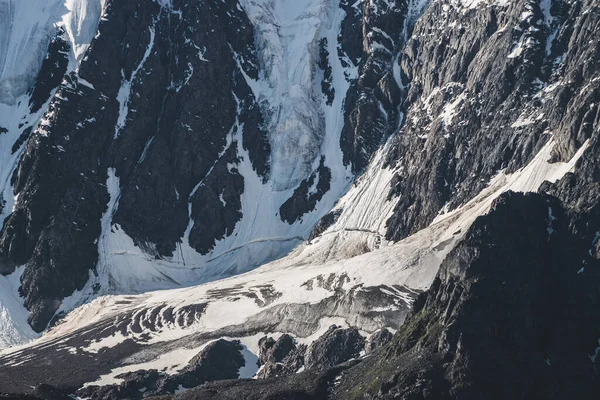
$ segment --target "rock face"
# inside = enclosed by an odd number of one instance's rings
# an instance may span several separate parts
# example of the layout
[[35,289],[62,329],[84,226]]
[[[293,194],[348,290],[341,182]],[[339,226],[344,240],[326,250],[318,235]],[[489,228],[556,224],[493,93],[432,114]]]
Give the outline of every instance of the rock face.
[[338,52],[344,56],[346,61],[354,63],[358,70],[358,78],[352,82],[345,103],[345,122],[340,141],[346,166],[351,164],[355,172],[363,170],[367,165],[372,155],[380,146],[384,138],[398,126],[399,110],[401,99],[401,82],[398,73],[396,54],[404,45],[405,37],[401,27],[410,28],[409,16],[407,12],[409,7],[408,2],[391,2],[379,0],[358,3],[342,0],[339,5],[347,13],[340,32],[341,41]]
[[276,340],[270,337],[265,337],[259,341],[259,358],[260,368],[257,374],[257,378],[265,378],[281,376],[293,374],[301,370],[304,365],[304,359],[307,347],[306,345],[296,344],[295,339],[287,334],[285,334]]
[[[588,322],[600,320],[597,309],[598,289],[597,259],[589,254],[590,243],[594,242],[594,233],[584,227],[588,221],[597,224],[598,214],[565,208],[558,199],[544,195],[507,194],[498,200],[489,216],[481,217],[471,229],[465,241],[454,250],[444,262],[434,285],[415,305],[414,314],[378,358],[364,364],[346,376],[347,381],[336,389],[337,397],[352,392],[356,397],[377,398],[415,397],[454,398],[563,398],[568,395],[583,399],[594,399],[600,384],[600,378],[594,365],[598,331]],[[363,380],[359,374],[377,368],[379,380],[371,374]],[[556,291],[562,292],[560,298],[553,295]]]
[[351,328],[343,329],[333,324],[319,339],[314,341],[308,348],[305,358],[305,365],[306,369],[311,369],[315,368],[325,370],[359,356],[365,345],[365,341],[356,328]]
[[598,63],[588,61],[598,57],[598,47],[583,44],[598,42],[591,33],[599,23],[596,5],[589,1],[519,1],[503,2],[490,0],[471,7],[467,2],[433,2],[418,21],[400,56],[402,76],[410,85],[402,107],[408,118],[398,135],[394,136],[389,163],[399,163],[394,192],[400,195],[392,217],[388,221],[387,238],[402,238],[430,224],[442,208],[451,209],[481,191],[499,170],[516,171],[535,155],[541,146],[551,138],[556,143],[554,161],[568,160],[583,143],[593,135],[597,112],[596,105],[581,108],[580,104],[596,104],[597,82],[592,79],[598,72]]
[[[237,67],[234,52],[246,60],[245,67],[254,62],[250,46],[253,42],[253,31],[244,13],[231,4],[202,2],[176,4],[186,19],[175,25],[172,12],[151,1],[140,4],[133,2],[108,2],[98,29],[101,34],[94,40],[76,75],[70,74],[60,86],[42,122],[36,130],[14,175],[14,190],[20,200],[6,222],[0,240],[4,259],[14,263],[27,265],[21,286],[27,306],[32,312],[30,321],[35,330],[42,330],[63,299],[88,281],[88,270],[95,270],[98,259],[97,241],[101,231],[100,221],[109,198],[105,186],[107,167],[113,166],[120,181],[119,203],[111,221],[133,238],[136,245],[158,257],[171,254],[187,227],[189,217],[196,221],[189,234],[189,244],[201,253],[207,253],[218,239],[231,232],[240,217],[240,195],[244,189],[244,182],[236,169],[226,167],[238,157],[237,139],[233,139],[236,118],[245,125],[247,134],[254,137],[249,153],[253,165],[260,174],[266,174],[268,146],[259,127],[260,117],[249,88]],[[32,96],[32,108],[40,107],[38,91],[47,91],[60,72],[48,71],[44,62]],[[49,50],[49,64],[62,50],[55,40]],[[257,72],[250,67],[247,73],[255,77]],[[207,43],[199,51],[196,43]],[[107,54],[118,55],[108,61]]]
[[389,330],[384,328],[384,329],[379,330],[372,334],[367,340],[365,347],[366,353],[370,353],[384,346],[392,340],[393,334]]
[[[396,39],[404,28],[406,5],[353,6],[345,2],[312,0],[300,9],[281,14],[281,1],[260,4],[250,1],[107,1],[81,6],[81,13],[100,7],[95,35],[89,36],[91,21],[77,36],[71,23],[62,24],[51,43],[28,95],[31,116],[39,114],[39,122],[21,130],[11,152],[24,152],[17,164],[3,166],[14,172],[4,194],[4,203],[16,199],[11,211],[7,209],[0,237],[0,272],[11,275],[17,266],[25,265],[19,290],[30,313],[29,323],[37,333],[45,330],[50,320],[69,310],[69,306],[104,293],[129,293],[193,283],[245,271],[284,253],[309,236],[313,227],[345,191],[355,172],[362,170],[383,139],[398,123],[399,90],[393,76],[393,53],[402,46]],[[278,66],[291,64],[296,72],[288,78]],[[298,42],[286,43],[286,35],[297,36]],[[290,26],[291,33],[276,31],[282,25]],[[89,40],[89,46],[80,47],[76,40]],[[0,124],[12,137],[15,129]],[[64,304],[64,299],[72,295],[79,297]],[[264,227],[256,229],[258,219]]]

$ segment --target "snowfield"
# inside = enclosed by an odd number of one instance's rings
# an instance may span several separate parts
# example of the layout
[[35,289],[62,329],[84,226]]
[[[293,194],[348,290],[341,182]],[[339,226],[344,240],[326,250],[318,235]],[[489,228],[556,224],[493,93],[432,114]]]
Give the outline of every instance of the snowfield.
[[[64,347],[64,351],[93,353],[116,346],[129,339],[148,345],[158,345],[200,335],[221,332],[222,337],[240,339],[250,353],[256,355],[259,338],[265,334],[294,333],[300,342],[310,342],[321,334],[333,323],[344,326],[356,326],[366,335],[384,326],[394,327],[384,312],[407,310],[417,293],[429,288],[443,259],[461,239],[477,217],[486,213],[495,199],[505,191],[534,191],[546,180],[553,182],[565,175],[585,153],[588,141],[568,163],[547,163],[555,143],[551,139],[527,166],[512,174],[499,173],[479,195],[459,209],[440,215],[430,226],[397,243],[390,243],[364,254],[348,253],[347,243],[371,240],[373,233],[333,226],[311,243],[304,243],[286,257],[241,275],[183,289],[165,290],[137,295],[103,296],[77,308],[55,327],[27,347],[42,347],[63,342],[76,332],[85,332],[101,325],[108,334],[96,338],[80,349]],[[152,367],[173,372],[183,368],[188,360],[208,342],[186,349],[186,354],[175,350],[166,354],[130,357],[132,361],[89,384],[104,385],[120,382],[115,376],[123,372]],[[354,298],[361,291],[374,289],[382,295],[369,305],[369,311],[380,310],[381,317],[360,318],[365,311],[360,304],[348,311],[340,307],[340,294]],[[339,204],[347,204],[357,190],[368,191],[377,187],[389,172],[379,168],[376,159],[371,168],[377,168],[369,180],[361,180]],[[307,328],[299,325],[293,314],[294,305],[309,306],[316,323]],[[353,213],[373,214],[371,196],[365,196],[352,207]],[[3,357],[17,361],[21,347],[4,350]],[[105,326],[113,324],[127,324],[127,329],[111,333]],[[199,306],[204,308],[200,314],[189,311]],[[272,323],[276,327],[272,331],[261,329]],[[185,323],[178,323],[179,315],[187,317]],[[338,299],[328,304],[327,299]]]

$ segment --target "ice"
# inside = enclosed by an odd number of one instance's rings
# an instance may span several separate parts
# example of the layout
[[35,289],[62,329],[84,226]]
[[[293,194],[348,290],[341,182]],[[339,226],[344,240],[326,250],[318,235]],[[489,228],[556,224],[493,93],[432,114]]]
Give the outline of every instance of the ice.
[[[252,85],[256,98],[266,114],[271,116],[268,126],[272,151],[271,163],[272,169],[271,177],[274,189],[285,190],[296,186],[302,179],[310,174],[313,162],[318,155],[323,139],[325,126],[323,112],[319,104],[320,90],[315,79],[315,68],[317,49],[317,42],[322,31],[330,27],[338,3],[330,0],[242,0],[241,4],[255,27],[256,39],[261,70],[259,80]],[[336,53],[335,49],[331,53],[335,57]]]
[[98,23],[103,12],[106,0],[63,0],[65,8],[69,11],[62,16],[62,25],[65,29],[69,37],[71,43],[72,61],[79,63],[82,59],[96,33]]
[[499,173],[479,195],[458,209],[439,215],[430,226],[397,243],[387,245],[368,253],[349,258],[328,259],[319,250],[332,247],[333,235],[323,235],[315,243],[302,245],[286,257],[244,274],[221,280],[187,288],[154,292],[135,296],[127,296],[128,307],[123,308],[123,296],[109,296],[101,297],[71,312],[63,322],[45,335],[41,340],[50,340],[69,332],[76,327],[84,327],[105,318],[111,318],[130,309],[146,310],[158,305],[167,304],[177,309],[189,304],[209,303],[200,320],[191,327],[173,327],[155,332],[144,332],[147,343],[153,343],[176,339],[192,333],[211,332],[230,326],[242,324],[253,315],[265,309],[248,296],[212,297],[211,293],[228,288],[238,288],[251,291],[266,284],[272,285],[274,290],[281,293],[269,307],[281,304],[315,304],[332,295],[329,290],[319,287],[307,290],[303,283],[319,275],[345,274],[350,278],[339,287],[346,290],[360,283],[366,286],[401,285],[420,290],[426,290],[433,280],[443,259],[462,238],[477,217],[486,213],[499,195],[509,190],[526,192],[537,190],[543,181],[556,181],[570,171],[585,152],[588,141],[568,163],[548,163],[555,144],[551,139],[527,166],[512,174]]
[[[550,139],[528,165],[512,174],[499,173],[479,195],[458,209],[439,215],[430,226],[395,244],[388,244],[370,252],[349,258],[333,258],[323,255],[330,249],[335,249],[334,241],[341,239],[334,234],[324,234],[313,243],[300,246],[288,256],[241,275],[188,288],[159,291],[133,296],[103,296],[72,311],[66,318],[37,341],[37,346],[57,340],[77,329],[84,329],[104,320],[110,320],[127,312],[151,313],[153,309],[167,304],[175,311],[191,304],[208,303],[204,313],[190,326],[157,326],[139,333],[128,332],[135,339],[137,334],[147,344],[166,342],[205,332],[212,332],[245,323],[254,315],[281,304],[316,304],[334,293],[320,286],[308,291],[303,283],[318,276],[345,275],[349,279],[342,281],[339,290],[348,290],[356,286],[400,285],[419,290],[427,290],[436,275],[443,259],[464,236],[476,218],[488,212],[495,199],[507,190],[520,191],[536,191],[544,180],[555,181],[571,171],[585,153],[589,142],[585,143],[569,162],[548,163],[555,143]],[[119,367],[92,384],[108,384],[118,382],[117,374],[142,368],[155,368],[175,371],[183,367],[202,347],[194,349],[178,349],[146,362]],[[271,285],[280,295],[268,306],[261,306],[250,296],[213,296],[215,292],[232,290],[253,291],[265,285]],[[301,343],[309,343],[318,337],[333,323],[343,326],[357,325],[337,316],[333,310],[321,310],[319,328],[306,337],[296,339]],[[103,231],[118,196],[118,180],[109,172],[108,186],[112,201],[103,221]],[[113,347],[126,337],[115,334],[92,344],[85,350],[94,351],[104,347]],[[266,333],[262,332],[250,337],[225,339],[239,339],[250,353],[257,354],[258,339]],[[383,179],[365,179],[365,183],[358,182],[356,187],[375,192],[379,184],[384,184],[389,171],[381,174]],[[355,220],[356,224],[375,229],[382,218],[369,221]],[[368,181],[379,180],[370,190]],[[370,197],[367,192],[359,202]],[[243,371],[248,377],[254,371]],[[351,190],[348,194],[349,198],[355,196]],[[369,207],[369,200],[365,200],[365,207]],[[245,353],[246,361],[252,357]]]
[[[94,34],[104,4],[104,0],[0,0],[0,126],[8,131],[0,135],[0,191],[4,205],[0,214],[0,225],[13,210],[16,199],[10,179],[23,150],[23,145],[13,153],[12,146],[26,129],[34,131],[48,106],[50,100],[35,113],[30,113],[28,91],[35,82],[50,41],[57,34],[57,27],[63,27],[69,36],[72,50],[70,68],[75,69]],[[23,271],[22,267],[8,277],[0,276],[0,348],[21,344],[38,336],[27,324],[28,313],[17,293],[20,283],[18,278]]]
[[0,0],[0,103],[12,105],[16,104],[19,97],[25,94],[35,81],[51,39],[56,35],[58,26],[64,28],[71,43],[71,69],[75,69],[95,34],[97,25],[106,0]]
[[[118,225],[112,224],[111,216],[118,207],[119,183],[114,170],[109,168],[107,187],[111,196],[107,211],[102,220],[102,232],[99,242],[99,252],[98,275],[92,277],[84,289],[75,293],[64,301],[60,311],[66,311],[97,296],[93,289],[95,284],[101,284],[100,294],[138,293],[145,291],[185,286],[201,283],[244,272],[284,255],[307,239],[313,227],[347,190],[352,181],[352,172],[343,165],[339,143],[343,120],[342,104],[348,85],[345,75],[349,73],[335,56],[330,60],[332,66],[333,84],[338,95],[331,106],[325,104],[324,95],[311,100],[322,126],[320,142],[310,160],[309,171],[298,175],[303,178],[319,167],[321,155],[325,156],[325,165],[332,170],[331,188],[318,203],[316,209],[305,214],[302,219],[291,225],[282,221],[278,214],[280,206],[293,194],[295,187],[283,189],[276,180],[263,181],[253,168],[247,151],[242,146],[243,125],[236,120],[228,135],[226,148],[235,144],[240,159],[233,165],[244,178],[244,192],[241,199],[243,218],[236,225],[231,235],[217,242],[214,249],[208,255],[199,255],[189,244],[189,234],[193,226],[191,201],[202,182],[197,183],[189,198],[190,222],[172,257],[157,259],[152,252],[140,249]],[[286,10],[276,9],[280,14],[293,20],[287,28],[291,31],[315,30],[309,36],[327,37],[331,53],[335,54],[337,43],[337,33],[344,14],[335,2],[314,2],[313,7],[284,2]],[[287,53],[278,55],[286,65],[294,65],[297,57],[303,58],[316,42],[303,42],[298,38],[301,44],[289,44]],[[310,10],[322,3],[331,7],[330,21],[319,21],[319,29],[310,25],[317,22],[314,17],[303,15],[304,10]],[[122,116],[126,114],[127,94],[130,89],[126,80],[121,92]],[[313,86],[311,74],[304,75],[298,70],[296,79],[308,88]],[[275,174],[282,173],[288,165],[273,163],[272,170]],[[253,81],[248,77],[248,81],[257,91],[266,81]],[[293,150],[300,153],[311,153],[310,148],[300,146]],[[302,47],[302,57],[291,49],[297,46]],[[270,7],[281,7],[283,3],[267,3]],[[145,55],[150,52],[152,39]],[[297,62],[308,63],[308,59]],[[149,243],[147,247],[151,249],[153,245]],[[273,79],[286,79],[279,76]],[[143,64],[144,56],[138,68]]]
[[[175,327],[148,333],[150,342],[168,341],[196,332],[209,332],[246,322],[248,318],[264,310],[252,299],[244,297],[237,299],[211,297],[211,291],[238,286],[261,296],[255,287],[268,284],[282,294],[270,306],[299,303],[317,303],[333,294],[319,286],[308,292],[301,284],[320,275],[347,275],[350,280],[341,289],[349,289],[350,285],[403,285],[420,290],[428,289],[442,260],[461,238],[475,218],[487,212],[494,199],[506,190],[535,191],[544,180],[556,181],[571,169],[586,150],[587,142],[569,163],[547,163],[555,142],[549,141],[528,166],[512,175],[499,173],[482,193],[461,208],[440,215],[431,226],[398,243],[390,243],[385,240],[386,223],[398,200],[387,198],[396,167],[384,167],[389,142],[378,151],[363,176],[353,185],[353,175],[343,164],[339,143],[343,120],[343,100],[348,87],[347,76],[356,77],[356,67],[343,68],[337,54],[339,28],[344,15],[334,0],[310,0],[303,2],[287,0],[245,0],[241,3],[257,26],[261,71],[258,81],[245,77],[264,110],[271,110],[272,177],[265,183],[252,166],[248,153],[242,146],[243,125],[236,121],[231,129],[226,146],[237,146],[239,160],[233,165],[243,177],[245,189],[241,199],[243,216],[230,236],[218,241],[210,254],[200,255],[187,243],[193,220],[172,257],[158,259],[135,245],[133,241],[111,218],[119,206],[120,184],[114,168],[109,168],[106,185],[110,196],[107,210],[101,220],[101,235],[98,241],[99,258],[96,275],[92,273],[86,287],[64,300],[58,312],[71,312],[61,324],[52,329],[41,341],[48,340],[129,310],[142,310],[163,303],[179,307],[200,302],[209,303],[202,318],[190,327]],[[332,172],[331,189],[313,210],[292,225],[282,222],[278,215],[279,208],[292,194],[296,185],[318,167],[321,155]],[[29,116],[26,97],[12,106],[0,104],[0,115],[9,122],[9,134],[0,136],[0,177],[8,204],[1,218],[11,210],[13,198],[10,176],[18,154],[8,157],[10,147],[19,133],[17,127],[23,114],[29,124],[35,124],[41,115]],[[316,45],[322,36],[327,38],[336,96],[332,105],[327,105],[313,74]],[[150,42],[140,63],[130,78],[124,80],[119,96],[120,109],[118,130],[126,121],[128,98],[132,83],[152,50],[154,32],[150,30]],[[24,341],[32,338],[26,324],[27,313],[17,298],[10,310],[8,332],[17,332]],[[310,243],[304,243],[317,221],[332,208],[340,214],[335,224]],[[92,352],[121,343],[125,336],[114,335],[90,344],[84,351]],[[442,117],[451,125],[459,104],[448,104]],[[346,325],[345,319],[323,314],[323,325],[333,320]],[[121,302],[123,293],[145,293],[129,297],[132,305],[124,306]],[[424,7],[427,1],[413,1],[413,7]],[[66,2],[77,12],[80,2]],[[18,283],[2,293],[15,293]],[[254,343],[243,342],[251,353]],[[81,85],[93,88],[93,84],[80,80]],[[273,261],[290,251],[287,257]],[[100,283],[100,292],[93,290]]]
[[7,276],[0,275],[0,349],[23,344],[40,336],[32,330],[27,321],[28,313],[23,304],[23,300],[18,293],[18,288],[20,285],[20,279],[25,267],[19,267],[11,274]]

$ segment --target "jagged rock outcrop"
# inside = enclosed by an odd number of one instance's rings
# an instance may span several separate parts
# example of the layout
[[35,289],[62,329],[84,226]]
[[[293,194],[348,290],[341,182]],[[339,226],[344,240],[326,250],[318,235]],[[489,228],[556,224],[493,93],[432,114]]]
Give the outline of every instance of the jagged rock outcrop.
[[[579,213],[563,206],[558,199],[542,195],[509,193],[498,200],[489,215],[478,219],[463,242],[446,259],[432,288],[416,302],[413,315],[395,336],[393,342],[379,356],[365,362],[345,377],[346,381],[336,389],[336,396],[343,398],[394,398],[398,397],[464,399],[487,398],[561,398],[572,396],[583,399],[594,399],[600,384],[600,378],[593,363],[598,332],[592,321],[600,321],[597,309],[599,276],[597,272],[598,260],[587,252],[595,234],[583,227],[589,222],[598,226],[598,214]],[[590,275],[582,276],[581,265],[586,265]],[[359,374],[377,370],[363,380]]]
[[366,167],[372,155],[380,146],[384,138],[398,127],[399,109],[401,99],[400,76],[394,75],[399,70],[394,66],[397,62],[396,55],[404,44],[405,36],[404,28],[411,29],[408,12],[409,6],[408,2],[390,2],[383,0],[368,1],[357,3],[352,1],[342,0],[339,5],[346,13],[346,18],[342,24],[338,54],[344,63],[353,63],[358,70],[358,76],[352,82],[345,101],[345,122],[341,136],[340,143],[346,165],[351,165],[354,172],[360,172]]
[[393,334],[389,330],[385,328],[377,331],[367,338],[366,344],[365,346],[365,350],[367,354],[372,352],[379,348],[383,347],[392,340]]
[[[98,31],[76,74],[72,73],[62,80],[64,44],[59,38],[53,41],[33,91],[32,108],[38,108],[57,77],[61,84],[38,128],[34,131],[13,178],[18,201],[12,214],[6,220],[0,238],[0,249],[4,265],[26,265],[21,288],[27,308],[31,311],[30,323],[38,332],[44,329],[63,299],[84,286],[91,270],[96,272],[101,219],[109,199],[106,187],[107,168],[114,168],[120,184],[117,205],[111,220],[132,237],[136,245],[156,257],[172,254],[187,228],[189,217],[195,222],[189,232],[189,244],[202,254],[208,252],[217,240],[231,233],[241,214],[240,198],[245,183],[236,169],[227,166],[237,160],[239,148],[247,148],[253,166],[260,175],[267,176],[269,150],[257,105],[238,65],[251,77],[257,77],[253,49],[253,30],[244,12],[236,6],[237,2],[172,2],[178,14],[153,1],[135,2],[108,1]],[[235,133],[238,123],[244,124],[244,137]]]
[[325,370],[359,356],[365,345],[365,340],[360,334],[356,328],[348,328],[344,329],[333,324],[320,338],[316,340],[308,347],[304,361],[306,369],[318,369]]
[[[254,340],[274,332],[289,334],[260,342],[258,380],[235,380],[197,386],[212,379],[235,378],[244,362],[239,343],[217,341],[225,365],[205,371],[212,354],[174,375],[144,368],[121,375],[122,385],[102,388],[87,385],[81,395],[141,397],[194,387],[177,398],[388,399],[595,398],[599,392],[600,182],[600,78],[600,9],[594,0],[307,1],[282,9],[278,1],[108,1],[90,50],[55,86],[66,59],[60,33],[51,43],[49,56],[30,95],[32,111],[56,90],[40,124],[24,123],[12,151],[24,150],[4,198],[6,217],[0,236],[0,272],[20,283],[31,326],[40,332],[71,308],[101,293],[134,293],[234,275],[281,255],[309,237],[310,242],[293,252],[290,262],[274,263],[242,278],[159,293],[102,298],[81,308],[46,341],[0,356],[0,388],[32,393],[47,381],[69,394],[121,366],[157,361],[160,355],[227,337]],[[354,327],[334,327],[305,348],[291,337],[307,339],[333,319]],[[18,131],[1,120],[0,139]],[[366,170],[365,178],[352,185],[353,177]],[[374,333],[366,342],[359,331]]]
[[193,388],[203,383],[217,380],[234,379],[238,377],[239,369],[245,365],[245,361],[241,353],[242,347],[238,341],[229,341],[221,339],[211,343],[191,360],[185,368],[175,374],[169,375],[156,370],[143,370],[125,373],[118,377],[123,380],[120,384],[105,386],[89,386],[80,390],[77,395],[92,399],[140,399],[144,397],[166,394],[172,394],[179,390]]
[[294,338],[287,334],[284,334],[276,340],[270,337],[265,337],[259,341],[259,358],[260,368],[256,376],[261,379],[266,378],[288,375],[296,373],[302,369],[307,346],[302,344],[297,344]]

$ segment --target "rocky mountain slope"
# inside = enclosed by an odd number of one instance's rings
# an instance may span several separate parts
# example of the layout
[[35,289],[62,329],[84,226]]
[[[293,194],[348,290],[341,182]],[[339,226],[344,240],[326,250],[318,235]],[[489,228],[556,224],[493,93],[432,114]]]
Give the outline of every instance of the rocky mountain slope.
[[[490,398],[588,398],[598,390],[598,185],[600,10],[593,0],[364,0],[284,0],[162,1],[36,0],[37,4],[0,0],[0,67],[0,142],[3,203],[0,245],[0,344],[11,347],[0,353],[0,392],[34,393],[47,399],[70,393],[93,398],[130,398],[181,393],[184,398],[228,398],[264,394],[263,398]],[[257,376],[266,380],[217,382],[191,390],[207,381]]]

